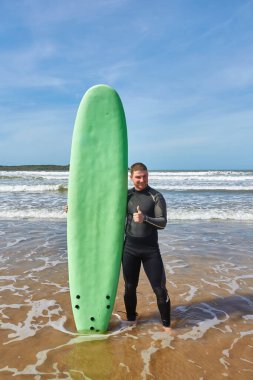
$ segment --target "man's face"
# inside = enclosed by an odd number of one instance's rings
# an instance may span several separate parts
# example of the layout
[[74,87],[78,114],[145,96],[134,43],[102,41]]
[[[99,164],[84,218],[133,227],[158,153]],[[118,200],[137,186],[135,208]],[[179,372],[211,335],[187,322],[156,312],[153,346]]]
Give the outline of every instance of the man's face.
[[148,184],[148,171],[143,170],[145,171],[139,170],[141,171],[134,171],[132,175],[130,177],[133,183],[136,190],[140,191],[146,188]]

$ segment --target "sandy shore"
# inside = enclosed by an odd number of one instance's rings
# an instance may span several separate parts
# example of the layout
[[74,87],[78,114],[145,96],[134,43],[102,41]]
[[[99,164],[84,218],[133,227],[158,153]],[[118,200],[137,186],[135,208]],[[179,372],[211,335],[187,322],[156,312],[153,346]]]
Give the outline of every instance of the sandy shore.
[[1,292],[0,378],[31,379],[164,379],[253,379],[253,313],[252,224],[224,222],[184,223],[169,224],[166,230],[160,234],[161,249],[167,276],[167,284],[172,304],[172,322],[176,335],[172,338],[162,330],[155,298],[142,270],[138,291],[138,324],[130,327],[125,320],[123,300],[123,282],[121,277],[116,301],[108,335],[86,336],[76,335],[71,309],[68,286],[66,243],[66,222],[47,222],[11,221],[0,222]]

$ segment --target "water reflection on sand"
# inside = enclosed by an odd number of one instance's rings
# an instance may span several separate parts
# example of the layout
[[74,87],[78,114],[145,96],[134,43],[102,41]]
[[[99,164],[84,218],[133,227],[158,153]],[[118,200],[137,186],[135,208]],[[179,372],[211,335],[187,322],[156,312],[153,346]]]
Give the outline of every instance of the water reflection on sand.
[[253,373],[253,312],[252,223],[228,222],[206,222],[172,223],[160,234],[161,248],[167,276],[168,287],[172,303],[172,322],[177,336],[170,336],[162,330],[154,295],[142,271],[138,291],[138,320],[136,325],[131,325],[125,321],[123,298],[123,282],[121,278],[109,332],[104,335],[85,336],[76,333],[71,310],[68,285],[66,243],[66,221],[27,221],[0,221],[0,256],[1,260],[0,285],[1,307],[0,378],[35,379],[166,379],[252,379]]

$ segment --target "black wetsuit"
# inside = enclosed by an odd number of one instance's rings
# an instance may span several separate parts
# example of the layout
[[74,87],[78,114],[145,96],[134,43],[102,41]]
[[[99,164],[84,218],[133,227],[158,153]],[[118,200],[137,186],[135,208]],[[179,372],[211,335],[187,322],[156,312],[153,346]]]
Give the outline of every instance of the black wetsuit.
[[[136,318],[136,307],[137,303],[136,290],[138,283],[141,264],[142,263],[153,290],[157,298],[157,303],[161,317],[164,326],[170,326],[170,301],[166,287],[166,280],[164,268],[158,244],[158,229],[162,229],[166,226],[167,220],[167,212],[166,203],[161,193],[148,186],[143,190],[138,192],[135,188],[128,191],[126,234],[122,261],[123,265],[123,272],[125,283],[125,293],[124,298],[128,321],[134,321]],[[137,212],[137,205],[144,216],[144,223],[139,223],[133,221],[133,213]]]

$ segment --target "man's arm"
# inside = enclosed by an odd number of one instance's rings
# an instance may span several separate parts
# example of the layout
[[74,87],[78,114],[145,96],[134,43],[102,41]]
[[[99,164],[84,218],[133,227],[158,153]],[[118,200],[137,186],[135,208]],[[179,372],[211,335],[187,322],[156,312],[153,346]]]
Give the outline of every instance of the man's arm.
[[154,200],[155,204],[154,211],[155,216],[153,217],[148,216],[143,214],[138,205],[137,208],[137,212],[133,214],[133,218],[136,223],[148,223],[157,228],[158,229],[164,229],[167,223],[167,208],[165,200],[163,196],[159,193],[154,197]]
[[144,219],[143,221],[150,224],[159,229],[164,229],[167,223],[167,208],[165,200],[163,196],[160,193],[156,195],[155,200],[155,204],[154,211],[155,217],[151,217],[146,215],[144,215]]

